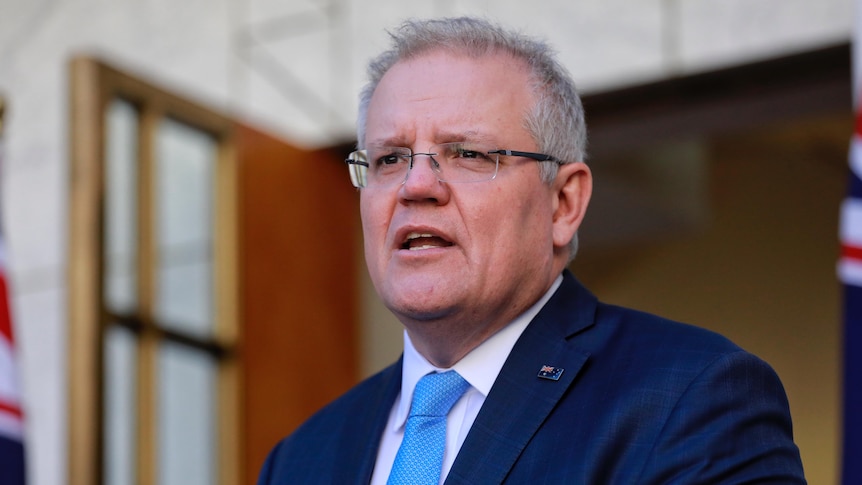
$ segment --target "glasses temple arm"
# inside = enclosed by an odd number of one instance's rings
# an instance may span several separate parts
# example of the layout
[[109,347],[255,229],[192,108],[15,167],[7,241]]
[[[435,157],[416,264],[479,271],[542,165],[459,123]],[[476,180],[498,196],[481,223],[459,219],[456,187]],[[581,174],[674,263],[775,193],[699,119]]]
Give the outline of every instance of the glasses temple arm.
[[499,150],[488,152],[494,154],[494,153],[509,156],[513,156],[524,157],[532,159],[538,161],[549,161],[559,163],[563,163],[553,156],[539,153],[518,151],[501,149]]

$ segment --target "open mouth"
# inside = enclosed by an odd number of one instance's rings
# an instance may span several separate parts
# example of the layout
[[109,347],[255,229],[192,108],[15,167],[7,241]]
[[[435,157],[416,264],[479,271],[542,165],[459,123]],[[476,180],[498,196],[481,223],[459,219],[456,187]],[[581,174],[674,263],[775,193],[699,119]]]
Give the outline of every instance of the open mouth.
[[408,234],[401,246],[401,249],[412,251],[445,247],[449,247],[453,245],[453,243],[433,234],[412,232]]

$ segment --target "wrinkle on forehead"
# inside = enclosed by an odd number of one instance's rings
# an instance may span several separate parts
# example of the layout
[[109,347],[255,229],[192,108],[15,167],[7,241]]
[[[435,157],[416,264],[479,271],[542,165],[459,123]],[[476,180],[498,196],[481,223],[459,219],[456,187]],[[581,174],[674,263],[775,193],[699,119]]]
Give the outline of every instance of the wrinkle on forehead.
[[[527,115],[534,103],[534,95],[530,86],[528,65],[504,51],[477,57],[436,49],[397,63],[384,75],[371,98],[366,119],[365,146],[397,146],[410,147],[417,143],[424,145],[468,140],[485,143],[510,143],[500,139],[495,126],[500,122],[514,123],[523,129],[527,126]],[[524,83],[512,85],[511,78],[523,76]],[[493,72],[491,81],[481,73]]]

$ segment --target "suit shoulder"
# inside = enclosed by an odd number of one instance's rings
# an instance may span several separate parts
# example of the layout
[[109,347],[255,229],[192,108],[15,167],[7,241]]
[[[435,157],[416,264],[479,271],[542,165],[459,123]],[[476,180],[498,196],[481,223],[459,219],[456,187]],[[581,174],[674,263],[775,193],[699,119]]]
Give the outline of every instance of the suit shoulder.
[[680,385],[694,379],[715,365],[728,365],[738,370],[755,366],[778,382],[778,376],[769,364],[717,332],[690,324],[682,323],[648,313],[612,305],[598,304],[594,328],[575,338],[575,345],[590,353],[592,363],[599,368],[628,375],[653,376],[656,381],[663,380],[667,384],[675,383]]
[[658,349],[662,351],[689,350],[706,354],[717,354],[737,352],[741,348],[716,332],[642,311],[610,304],[601,301],[586,288],[570,273],[566,272],[561,286],[537,318],[540,327],[552,332],[561,331],[576,347],[593,355],[614,349],[621,349],[633,356],[640,356],[642,350]]
[[646,312],[603,303],[599,303],[597,309],[596,320],[608,326],[618,344],[621,342],[636,341],[638,346],[643,347],[653,346],[668,350],[675,348],[684,350],[723,354],[741,351],[741,347],[736,344],[726,337],[714,331],[698,326],[673,320]]

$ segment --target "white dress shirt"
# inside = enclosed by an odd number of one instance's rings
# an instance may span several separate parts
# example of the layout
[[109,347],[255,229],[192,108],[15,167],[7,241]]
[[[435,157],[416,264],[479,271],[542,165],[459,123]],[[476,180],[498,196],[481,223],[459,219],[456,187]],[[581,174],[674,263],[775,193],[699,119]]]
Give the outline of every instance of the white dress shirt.
[[416,350],[405,330],[404,335],[404,345],[401,392],[393,405],[381,441],[370,485],[385,485],[403,438],[406,423],[412,402],[413,391],[419,379],[429,372],[457,371],[471,386],[451,409],[447,417],[446,447],[444,453],[440,482],[444,482],[470,429],[510,352],[529,323],[547,302],[562,282],[561,274],[540,300],[509,324],[475,348],[449,369],[436,368]]

